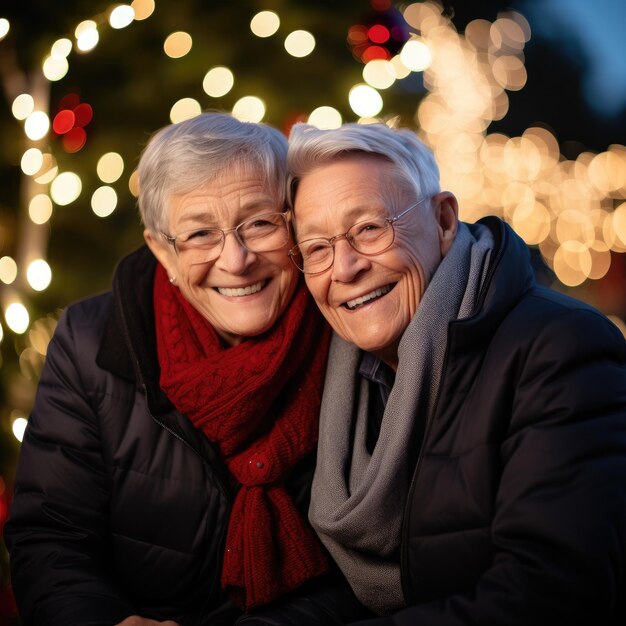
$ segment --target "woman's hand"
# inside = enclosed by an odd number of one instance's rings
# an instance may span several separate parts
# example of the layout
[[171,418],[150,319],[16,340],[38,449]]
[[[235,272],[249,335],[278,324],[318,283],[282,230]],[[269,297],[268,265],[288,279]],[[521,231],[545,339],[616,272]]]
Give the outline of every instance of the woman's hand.
[[154,626],[158,625],[165,626],[180,626],[179,624],[173,621],[169,620],[161,622],[138,616],[134,615],[128,617],[115,626]]

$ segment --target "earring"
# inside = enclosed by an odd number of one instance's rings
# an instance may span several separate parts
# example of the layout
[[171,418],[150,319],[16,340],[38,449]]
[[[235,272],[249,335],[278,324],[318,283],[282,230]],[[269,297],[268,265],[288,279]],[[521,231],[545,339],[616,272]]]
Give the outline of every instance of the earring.
[[171,276],[170,278],[169,276],[169,281],[171,284],[175,284],[176,280],[176,276]]

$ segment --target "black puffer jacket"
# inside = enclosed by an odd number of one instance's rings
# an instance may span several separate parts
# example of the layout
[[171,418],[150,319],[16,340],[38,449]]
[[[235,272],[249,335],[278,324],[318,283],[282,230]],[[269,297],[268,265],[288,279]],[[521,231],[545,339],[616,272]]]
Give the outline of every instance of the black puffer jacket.
[[531,626],[547,624],[626,625],[626,342],[617,328],[593,308],[535,284],[526,247],[505,223],[492,217],[481,221],[490,228],[497,242],[476,315],[450,324],[445,362],[436,408],[422,425],[422,443],[404,516],[401,571],[408,608],[392,616],[357,623],[370,626]]
[[[24,625],[112,625],[133,614],[160,620],[171,619],[184,624],[231,625],[239,614],[220,591],[221,562],[232,496],[229,480],[215,448],[200,431],[174,409],[159,387],[152,295],[155,260],[145,247],[123,260],[116,273],[112,292],[70,306],[61,318],[49,348],[34,407],[22,446],[10,519],[5,528],[5,539],[10,551],[13,584]],[[342,611],[352,612],[351,594],[343,602],[343,589],[317,580],[297,592],[292,606],[279,606],[273,615],[296,615],[294,624],[343,623]],[[306,518],[314,454],[290,473],[288,489]]]

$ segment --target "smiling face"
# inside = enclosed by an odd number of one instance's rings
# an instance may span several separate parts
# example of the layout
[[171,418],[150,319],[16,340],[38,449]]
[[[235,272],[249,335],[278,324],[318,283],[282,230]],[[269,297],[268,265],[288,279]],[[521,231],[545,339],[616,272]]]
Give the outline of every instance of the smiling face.
[[[197,265],[188,264],[186,253],[178,254],[160,235],[145,231],[144,236],[148,245],[187,300],[210,322],[220,337],[229,345],[237,345],[246,338],[264,333],[274,325],[286,308],[295,290],[298,276],[286,252],[293,243],[291,237],[281,249],[260,253],[251,252],[242,246],[233,232],[227,233],[222,253],[216,260]],[[167,233],[172,236],[191,229],[216,228],[229,229],[255,216],[284,210],[274,190],[270,189],[259,172],[239,166],[232,166],[206,185],[187,193],[171,196],[168,207]]]
[[[333,266],[320,274],[305,276],[307,285],[321,311],[336,332],[345,340],[376,355],[395,369],[397,365],[397,349],[401,337],[416,312],[424,292],[435,270],[452,243],[456,230],[456,201],[450,193],[440,193],[396,222],[394,243],[389,249],[375,256],[366,256],[353,249],[344,237],[335,241],[335,258]],[[397,215],[416,202],[415,193],[399,181],[391,163],[384,158],[370,155],[356,154],[328,162],[309,171],[300,180],[295,200],[295,223],[298,242],[317,237],[329,238],[344,233],[354,224],[372,217]]]

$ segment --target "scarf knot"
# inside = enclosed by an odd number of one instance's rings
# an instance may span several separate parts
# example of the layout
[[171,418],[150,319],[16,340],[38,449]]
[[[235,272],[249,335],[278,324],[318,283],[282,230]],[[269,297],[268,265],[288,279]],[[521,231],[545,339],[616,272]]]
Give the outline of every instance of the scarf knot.
[[154,301],[158,356],[161,369],[161,387],[175,407],[218,446],[221,456],[234,479],[241,485],[235,496],[229,520],[221,583],[234,601],[245,610],[266,604],[329,570],[325,552],[311,528],[298,511],[284,485],[290,470],[316,447],[318,434],[318,419],[330,332],[303,285],[299,286],[288,308],[272,329],[259,337],[252,337],[236,346],[223,348],[214,329],[168,280],[165,270],[159,265],[155,274]]

